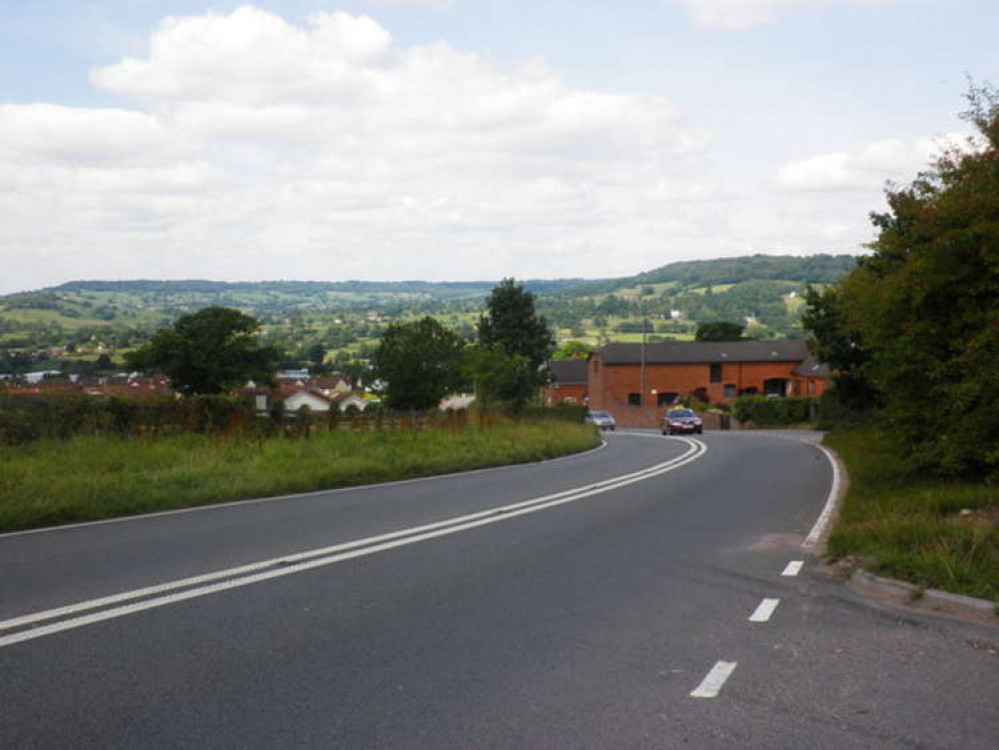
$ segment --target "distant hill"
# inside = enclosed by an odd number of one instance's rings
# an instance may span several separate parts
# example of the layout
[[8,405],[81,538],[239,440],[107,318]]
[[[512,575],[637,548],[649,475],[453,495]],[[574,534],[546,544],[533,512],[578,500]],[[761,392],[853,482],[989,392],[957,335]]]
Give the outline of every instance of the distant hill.
[[856,265],[856,256],[823,254],[804,256],[758,255],[706,260],[675,262],[634,276],[586,282],[563,291],[566,295],[587,296],[610,293],[637,286],[670,283],[692,288],[743,283],[749,281],[787,281],[809,283],[814,285],[831,283],[849,272]]
[[[40,290],[0,296],[0,373],[3,351],[67,351],[78,357],[92,357],[105,351],[118,352],[141,345],[156,330],[183,315],[213,304],[238,308],[259,319],[266,339],[288,353],[289,362],[301,362],[317,348],[340,358],[366,358],[390,322],[431,314],[466,338],[474,338],[476,322],[496,281],[464,281],[450,282],[294,281],[226,282],[206,280],[80,280]],[[775,339],[804,336],[800,321],[805,286],[829,284],[853,269],[856,259],[850,255],[756,256],[672,263],[634,276],[599,280],[565,279],[523,281],[537,297],[537,306],[556,330],[559,340],[574,338],[591,343],[641,338],[643,330],[656,340],[692,338],[699,323],[720,320],[740,321],[755,337]]]
[[[292,281],[226,282],[203,280],[132,280],[118,281],[85,280],[67,282],[43,291],[70,292],[105,292],[131,294],[190,295],[273,295],[311,297],[345,295],[384,296],[414,296],[437,299],[450,299],[488,296],[497,281],[443,282],[410,281],[390,282],[375,282],[354,280],[340,282]],[[578,279],[530,280],[523,282],[528,289],[536,293],[544,293],[577,286],[585,281]]]

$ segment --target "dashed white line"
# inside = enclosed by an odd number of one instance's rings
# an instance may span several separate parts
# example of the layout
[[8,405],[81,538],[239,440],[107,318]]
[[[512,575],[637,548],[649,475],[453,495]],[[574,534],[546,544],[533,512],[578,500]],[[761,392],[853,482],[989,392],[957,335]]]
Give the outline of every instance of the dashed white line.
[[697,688],[689,694],[691,697],[702,698],[712,698],[717,696],[722,688],[737,666],[738,662],[734,662],[718,661]]
[[783,576],[797,576],[803,567],[804,561],[800,560],[792,560],[787,565],[781,574]]
[[781,599],[769,598],[764,598],[753,613],[749,618],[749,622],[767,622],[775,611]]

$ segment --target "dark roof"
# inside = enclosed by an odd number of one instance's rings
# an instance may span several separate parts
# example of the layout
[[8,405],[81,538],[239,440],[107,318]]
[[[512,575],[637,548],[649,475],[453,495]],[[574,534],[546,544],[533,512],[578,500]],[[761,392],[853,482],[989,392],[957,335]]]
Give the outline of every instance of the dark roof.
[[810,354],[805,360],[792,371],[795,374],[810,377],[830,378],[831,374],[830,368],[825,364],[818,361]]
[[[685,363],[753,362],[775,361],[784,362],[803,362],[810,357],[806,340],[782,340],[775,341],[693,342],[673,341],[645,343],[645,362],[652,364]],[[635,364],[641,361],[642,343],[609,343],[598,352],[604,364]]]
[[553,360],[548,362],[548,369],[551,374],[553,382],[561,385],[574,384],[583,384],[587,383],[587,364],[586,360],[571,360],[555,361]]

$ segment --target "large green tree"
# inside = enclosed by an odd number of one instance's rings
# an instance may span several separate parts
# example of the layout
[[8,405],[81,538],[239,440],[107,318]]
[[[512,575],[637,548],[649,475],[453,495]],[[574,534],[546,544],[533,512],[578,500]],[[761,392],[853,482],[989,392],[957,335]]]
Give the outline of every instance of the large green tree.
[[[860,361],[855,370],[881,393],[882,415],[916,467],[947,475],[991,473],[999,466],[999,281],[999,92],[990,87],[973,87],[969,93],[970,108],[966,115],[980,134],[965,147],[948,150],[909,185],[887,189],[888,212],[871,214],[879,233],[870,255],[860,260],[858,268],[828,292],[829,310],[813,312],[810,326],[826,351],[847,351],[843,361]],[[831,321],[841,337],[823,337],[819,324]],[[852,356],[843,346],[862,350]]]
[[464,384],[462,373],[462,362],[464,343],[460,337],[428,315],[418,321],[393,323],[388,327],[372,357],[375,373],[387,383],[386,396],[388,406],[395,409],[420,410],[435,408],[444,396],[461,388]]
[[714,322],[705,322],[698,325],[695,335],[695,340],[705,342],[720,342],[737,341],[743,339],[744,326],[736,322],[726,321],[718,321]]
[[545,318],[535,310],[535,296],[512,278],[507,278],[494,288],[487,302],[487,313],[479,318],[478,327],[479,343],[486,348],[499,347],[509,355],[517,355],[525,357],[531,367],[536,370],[548,359],[555,347],[555,341]]
[[256,334],[260,326],[256,319],[237,310],[216,305],[178,318],[172,327],[158,331],[144,347],[124,355],[129,368],[141,370],[157,370],[168,376],[174,389],[185,395],[226,393],[250,380],[266,383],[272,382],[279,354],[273,347],[261,345]]
[[528,402],[537,389],[538,383],[537,373],[523,355],[509,355],[499,347],[489,348],[481,346],[473,346],[466,349],[463,364],[463,369],[466,379],[473,384],[478,405],[487,409],[502,403],[516,413]]

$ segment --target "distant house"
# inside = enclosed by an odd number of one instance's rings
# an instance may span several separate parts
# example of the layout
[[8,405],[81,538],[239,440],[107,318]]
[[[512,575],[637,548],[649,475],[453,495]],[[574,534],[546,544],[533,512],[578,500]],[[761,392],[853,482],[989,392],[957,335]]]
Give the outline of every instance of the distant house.
[[339,401],[340,411],[347,411],[350,407],[355,407],[360,411],[364,411],[366,407],[366,403],[364,399],[356,395],[350,395]]
[[550,406],[560,403],[586,403],[588,393],[587,360],[564,360],[560,361],[552,360],[547,363],[547,368],[549,375],[549,382],[544,391],[544,401],[546,405]]
[[698,342],[612,343],[591,354],[587,362],[587,392],[590,408],[610,411],[621,426],[656,426],[663,410],[684,395],[691,395],[708,404],[730,403],[742,395],[756,394],[770,396],[817,396],[823,393],[829,373],[828,367],[813,360],[804,340],[771,341]]
[[335,395],[345,396],[351,392],[350,384],[340,375],[336,374],[323,375],[312,378],[310,383],[312,388],[327,397],[332,397]]
[[476,396],[468,394],[460,394],[447,397],[440,402],[439,407],[439,411],[446,411],[453,410],[458,411],[470,408],[471,404],[475,401]]
[[317,392],[306,389],[301,389],[283,398],[285,413],[291,413],[296,412],[303,406],[308,407],[310,411],[319,412],[328,412],[333,406],[333,400]]

